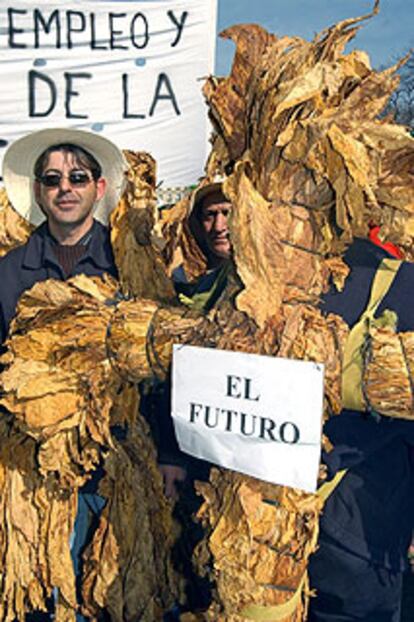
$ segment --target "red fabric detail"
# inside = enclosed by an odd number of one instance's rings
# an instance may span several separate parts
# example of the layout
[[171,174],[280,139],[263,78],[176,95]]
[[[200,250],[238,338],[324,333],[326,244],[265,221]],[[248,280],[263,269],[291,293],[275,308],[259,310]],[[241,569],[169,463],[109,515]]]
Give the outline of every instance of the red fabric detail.
[[394,244],[390,242],[382,242],[379,237],[380,227],[378,226],[373,226],[370,228],[369,237],[370,241],[377,245],[385,250],[393,256],[398,259],[403,259],[403,255],[400,249]]

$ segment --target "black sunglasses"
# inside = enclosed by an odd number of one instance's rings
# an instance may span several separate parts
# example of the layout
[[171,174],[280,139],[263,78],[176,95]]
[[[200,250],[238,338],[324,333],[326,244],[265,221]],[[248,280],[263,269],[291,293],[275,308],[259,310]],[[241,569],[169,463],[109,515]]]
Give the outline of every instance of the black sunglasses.
[[62,178],[66,177],[69,181],[72,186],[82,186],[86,185],[91,182],[93,178],[83,171],[71,171],[69,175],[65,176],[60,173],[47,173],[43,175],[37,177],[37,181],[43,185],[50,188],[57,187],[60,185]]

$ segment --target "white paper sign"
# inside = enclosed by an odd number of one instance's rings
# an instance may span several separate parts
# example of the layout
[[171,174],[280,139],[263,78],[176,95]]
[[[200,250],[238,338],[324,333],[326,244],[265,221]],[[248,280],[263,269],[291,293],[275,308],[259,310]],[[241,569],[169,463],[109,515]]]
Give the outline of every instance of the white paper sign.
[[174,345],[173,357],[172,413],[178,442],[182,451],[211,462],[274,483],[299,488],[309,492],[316,491],[321,445],[324,370],[322,364],[188,346]]
[[7,145],[30,131],[51,127],[72,127],[100,132],[123,148],[148,151],[157,159],[159,180],[167,187],[194,184],[202,173],[207,153],[209,128],[206,109],[201,92],[202,78],[213,72],[216,34],[216,0],[109,1],[105,0],[3,0],[0,5],[0,164]]

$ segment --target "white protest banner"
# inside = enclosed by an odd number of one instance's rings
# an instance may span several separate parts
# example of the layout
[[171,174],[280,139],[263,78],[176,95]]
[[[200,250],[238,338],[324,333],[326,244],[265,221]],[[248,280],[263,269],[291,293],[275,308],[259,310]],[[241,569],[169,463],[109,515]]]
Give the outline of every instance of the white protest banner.
[[274,483],[302,489],[309,492],[316,491],[321,445],[324,365],[315,363],[189,346],[174,345],[173,357],[172,413],[178,442],[182,451],[225,467]]
[[53,127],[72,127],[100,132],[123,148],[148,151],[156,158],[158,165],[158,180],[165,186],[181,186],[195,183],[203,171],[208,145],[209,128],[206,109],[201,92],[202,79],[214,70],[217,0],[138,0],[134,1],[82,0],[4,0],[0,6],[0,161],[9,143],[30,131]]

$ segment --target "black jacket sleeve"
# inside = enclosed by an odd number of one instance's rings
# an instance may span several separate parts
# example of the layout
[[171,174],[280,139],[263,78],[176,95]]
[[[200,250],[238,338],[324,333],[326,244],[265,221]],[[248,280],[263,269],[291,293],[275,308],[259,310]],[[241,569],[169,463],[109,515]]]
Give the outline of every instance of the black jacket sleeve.
[[344,410],[339,416],[334,416],[325,424],[324,431],[335,447],[331,452],[322,452],[322,461],[328,468],[328,473],[331,478],[338,470],[354,468],[375,455],[381,455],[381,451],[393,442],[414,447],[414,426],[412,421],[384,417],[367,413]]

